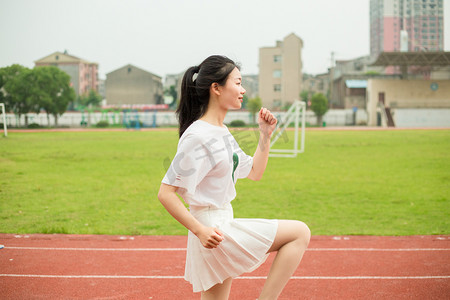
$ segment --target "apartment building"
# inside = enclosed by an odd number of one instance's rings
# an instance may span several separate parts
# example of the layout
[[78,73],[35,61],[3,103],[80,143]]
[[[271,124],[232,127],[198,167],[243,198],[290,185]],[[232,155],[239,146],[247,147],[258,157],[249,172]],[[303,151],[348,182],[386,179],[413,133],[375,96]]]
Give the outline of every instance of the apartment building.
[[139,68],[130,64],[106,74],[105,84],[107,105],[117,105],[160,104],[164,104],[163,95],[163,86],[161,77]]
[[97,63],[90,62],[72,55],[69,55],[67,51],[62,52],[56,52],[45,57],[35,61],[35,66],[55,66],[68,74],[71,79],[71,85],[74,89],[77,96],[89,93],[90,90],[99,91],[98,67]]
[[377,56],[382,52],[411,51],[409,52],[426,51],[443,51],[444,47],[444,39],[443,0],[370,0],[370,51],[372,56]]
[[281,41],[277,41],[275,47],[264,47],[259,49],[259,95],[262,101],[263,105],[272,109],[280,109],[285,103],[291,103],[295,100],[300,98],[300,93],[302,89],[302,61],[301,54],[303,46],[303,40],[293,33],[287,36]]

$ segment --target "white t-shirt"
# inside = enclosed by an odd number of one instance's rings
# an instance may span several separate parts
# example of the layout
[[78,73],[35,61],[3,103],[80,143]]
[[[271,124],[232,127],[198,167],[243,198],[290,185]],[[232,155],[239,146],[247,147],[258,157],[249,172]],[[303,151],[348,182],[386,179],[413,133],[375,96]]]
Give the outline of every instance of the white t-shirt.
[[189,206],[207,206],[222,207],[233,200],[236,195],[235,184],[238,178],[246,178],[252,169],[253,162],[253,158],[247,155],[242,151],[234,138],[227,128],[213,125],[201,120],[197,120],[186,129],[179,141],[177,152],[162,182],[166,184],[178,187],[177,192]]

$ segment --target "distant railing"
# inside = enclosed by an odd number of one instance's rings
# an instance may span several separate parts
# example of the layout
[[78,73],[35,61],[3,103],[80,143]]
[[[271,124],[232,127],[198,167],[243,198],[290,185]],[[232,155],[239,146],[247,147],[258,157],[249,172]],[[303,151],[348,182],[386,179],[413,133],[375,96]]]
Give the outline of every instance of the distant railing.
[[[99,111],[95,112],[91,111],[76,112],[68,111],[58,118],[58,127],[65,127],[76,128],[88,126],[94,126],[101,121],[106,121],[111,125],[123,125],[124,120],[134,120],[139,119],[143,127],[158,127],[177,126],[178,122],[174,111],[163,111],[151,110],[147,111],[126,110],[122,111]],[[353,109],[331,109],[322,117],[327,126],[345,126],[350,125],[349,121],[353,116]],[[47,113],[42,113],[38,114],[30,113],[26,115],[28,118],[28,124],[37,124],[43,127],[54,127],[55,121],[51,114],[47,119]],[[254,119],[251,113],[244,110],[238,111],[231,111],[226,115],[225,122],[227,124],[234,120],[243,120],[247,125],[251,125]],[[6,113],[6,123],[9,128],[25,127],[25,115],[18,116],[11,113]],[[306,127],[317,125],[317,119],[312,111],[305,111],[305,119]],[[357,115],[357,125],[367,124],[368,116],[365,110],[359,109]],[[286,113],[285,111],[275,112],[275,116],[283,118]]]

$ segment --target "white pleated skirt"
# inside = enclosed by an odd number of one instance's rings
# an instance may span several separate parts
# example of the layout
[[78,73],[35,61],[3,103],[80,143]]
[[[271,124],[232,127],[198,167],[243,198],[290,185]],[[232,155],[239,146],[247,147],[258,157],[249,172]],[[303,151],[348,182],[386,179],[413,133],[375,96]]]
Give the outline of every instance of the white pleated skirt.
[[191,214],[200,222],[206,226],[215,227],[221,230],[224,235],[224,239],[217,248],[212,249],[208,249],[203,246],[198,238],[191,232],[188,233],[188,240],[185,271],[185,279],[193,285],[193,292],[206,291],[215,285],[222,282],[228,278],[234,278],[244,273],[253,271],[265,261],[268,255],[267,252],[273,243],[278,227],[278,221],[265,219],[234,219],[233,214],[233,210],[231,204],[227,204],[224,208],[206,207],[190,207]]

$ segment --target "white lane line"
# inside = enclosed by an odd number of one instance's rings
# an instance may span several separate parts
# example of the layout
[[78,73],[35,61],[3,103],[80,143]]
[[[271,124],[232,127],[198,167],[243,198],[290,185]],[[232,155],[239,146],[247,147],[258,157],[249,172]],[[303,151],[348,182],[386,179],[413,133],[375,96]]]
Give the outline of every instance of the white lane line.
[[[4,250],[5,249],[24,250],[39,250],[62,251],[186,251],[186,248],[75,248],[59,247],[61,248],[53,247],[25,247],[5,246]],[[413,251],[450,251],[450,248],[385,248],[387,249],[379,248],[310,248],[306,251],[364,251],[373,252],[380,251],[384,252]]]
[[69,248],[39,247],[10,247],[8,246],[4,248],[6,249],[23,250],[40,250],[61,251],[59,250],[66,251],[186,251],[186,248]]
[[[402,280],[409,279],[450,279],[450,276],[293,276],[289,279],[306,280],[304,279],[321,280],[352,280],[371,279],[369,280],[376,279]],[[263,276],[251,276],[247,277],[243,276],[235,279],[267,279]]]
[[385,251],[389,252],[396,251],[450,251],[450,248],[387,248],[385,249],[381,248],[312,248],[306,250],[309,251],[359,251]]
[[[130,275],[49,275],[27,274],[0,274],[0,277],[15,277],[38,278],[68,278],[75,279],[79,278],[84,279],[151,279],[184,279],[184,276],[154,276],[146,275],[148,276]],[[376,279],[379,280],[401,280],[424,279],[450,279],[450,276],[294,276],[290,279],[299,280],[363,280],[367,279],[372,280]],[[234,279],[258,280],[267,278],[264,276],[241,276]]]
[[27,274],[0,274],[0,277],[11,277],[44,278],[73,278],[71,279],[81,278],[96,279],[94,278],[103,279],[183,279],[185,276],[150,276],[128,275],[49,275]]

